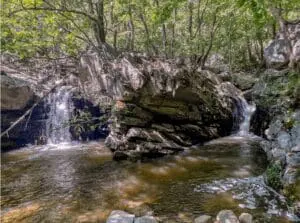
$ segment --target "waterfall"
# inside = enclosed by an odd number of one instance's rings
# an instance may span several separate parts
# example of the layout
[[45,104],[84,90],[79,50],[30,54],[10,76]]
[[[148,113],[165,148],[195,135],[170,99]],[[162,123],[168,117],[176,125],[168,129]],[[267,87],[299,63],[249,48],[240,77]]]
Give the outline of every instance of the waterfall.
[[71,91],[70,87],[63,86],[50,94],[47,99],[46,103],[50,108],[48,118],[46,124],[46,131],[47,143],[50,144],[66,143],[71,142],[71,134],[69,130],[69,126],[68,123],[70,119],[73,110],[73,106],[71,98]]
[[251,118],[254,113],[256,109],[256,107],[254,103],[252,104],[248,104],[248,103],[244,97],[240,96],[238,99],[238,106],[237,106],[239,110],[238,113],[241,114],[242,118],[241,122],[239,124],[239,128],[237,134],[237,135],[241,136],[245,136],[249,135],[250,125]]

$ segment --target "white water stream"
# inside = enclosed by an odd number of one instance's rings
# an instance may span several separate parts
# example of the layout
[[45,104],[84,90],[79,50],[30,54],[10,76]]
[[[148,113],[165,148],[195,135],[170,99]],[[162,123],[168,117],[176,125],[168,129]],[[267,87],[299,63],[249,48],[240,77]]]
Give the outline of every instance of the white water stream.
[[239,125],[239,129],[237,133],[238,136],[247,136],[251,135],[250,132],[250,124],[251,118],[254,113],[256,110],[256,105],[254,104],[249,104],[243,96],[242,98],[242,96],[238,98],[238,109],[242,110],[238,113],[242,115],[242,120]]
[[47,102],[47,106],[50,106],[49,116],[47,120],[46,127],[46,132],[45,134],[47,138],[47,143],[50,144],[68,143],[71,142],[71,134],[69,130],[69,126],[68,123],[70,119],[72,114],[73,106],[71,98],[71,88],[64,86],[51,93],[48,97]]

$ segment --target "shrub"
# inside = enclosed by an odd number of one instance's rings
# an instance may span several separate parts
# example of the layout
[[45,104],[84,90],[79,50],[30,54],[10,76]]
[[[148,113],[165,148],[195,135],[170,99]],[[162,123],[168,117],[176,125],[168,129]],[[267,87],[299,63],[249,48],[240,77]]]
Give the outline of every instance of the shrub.
[[266,171],[267,184],[274,189],[278,191],[282,188],[281,176],[282,168],[280,165],[275,163],[276,164],[273,164],[269,165]]

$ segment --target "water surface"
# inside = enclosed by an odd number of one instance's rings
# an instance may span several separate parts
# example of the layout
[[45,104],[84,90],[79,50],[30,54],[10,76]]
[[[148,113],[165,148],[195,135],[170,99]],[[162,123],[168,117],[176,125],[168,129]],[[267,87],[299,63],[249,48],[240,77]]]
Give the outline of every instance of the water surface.
[[1,197],[1,222],[104,222],[111,210],[119,209],[135,213],[136,215],[153,214],[160,217],[163,222],[191,222],[193,218],[201,214],[209,214],[214,215],[222,209],[231,209],[238,213],[249,212],[260,218],[274,215],[283,215],[285,208],[284,202],[264,185],[261,175],[267,166],[266,156],[256,142],[239,137],[240,138],[226,138],[211,142],[203,146],[199,146],[176,155],[153,160],[147,160],[134,163],[128,161],[118,162],[112,160],[111,153],[104,147],[103,142],[83,144],[36,147],[30,147],[2,154]]

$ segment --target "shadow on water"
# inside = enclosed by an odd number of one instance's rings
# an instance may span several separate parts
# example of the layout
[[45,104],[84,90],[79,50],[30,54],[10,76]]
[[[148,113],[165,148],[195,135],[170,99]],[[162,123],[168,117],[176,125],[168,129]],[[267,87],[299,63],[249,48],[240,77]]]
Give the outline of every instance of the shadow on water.
[[240,190],[245,189],[251,192],[247,179],[257,179],[264,171],[267,164],[265,155],[255,142],[232,139],[228,141],[212,142],[203,146],[199,146],[175,156],[170,156],[148,161],[134,163],[126,161],[122,162],[113,161],[110,152],[104,147],[103,143],[78,144],[69,148],[52,148],[38,147],[3,153],[1,159],[2,163],[1,188],[2,192],[1,203],[2,212],[1,217],[2,222],[38,222],[42,221],[59,222],[104,222],[111,210],[120,209],[142,215],[151,212],[162,219],[172,219],[179,222],[189,222],[195,216],[203,213],[214,214],[220,210],[229,208],[238,212],[246,211],[257,214],[261,214],[267,211],[266,200],[262,203],[254,202],[254,210],[250,209],[246,199],[255,199],[254,195],[245,196],[240,195]]

